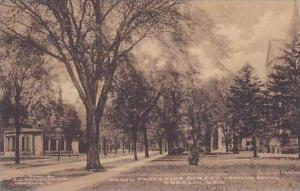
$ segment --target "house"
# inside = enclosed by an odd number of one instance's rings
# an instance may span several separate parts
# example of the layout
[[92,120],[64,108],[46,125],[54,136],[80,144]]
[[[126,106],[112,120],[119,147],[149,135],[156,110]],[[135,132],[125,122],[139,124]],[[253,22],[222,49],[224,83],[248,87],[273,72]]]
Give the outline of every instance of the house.
[[[66,145],[66,140],[62,134],[58,133],[49,134],[45,134],[42,129],[34,128],[21,128],[20,132],[19,141],[19,147],[20,155],[32,155],[37,156],[48,155],[52,155],[60,153],[67,153],[68,149]],[[16,134],[15,130],[6,130],[4,133],[4,156],[11,157],[15,156],[16,146]],[[71,150],[72,154],[79,154],[78,141],[74,140],[71,144]]]
[[[36,129],[22,128],[20,132],[19,141],[20,155],[35,155],[39,156],[43,155],[43,137],[42,132],[40,129]],[[4,132],[4,155],[10,157],[15,156],[16,140],[16,135],[15,130],[8,130]]]
[[[20,155],[33,155],[37,156],[46,155],[55,155],[59,153],[66,153],[79,154],[79,146],[78,135],[73,132],[65,131],[68,127],[70,131],[71,126],[70,121],[65,118],[63,113],[57,112],[52,114],[49,121],[48,121],[43,125],[32,125],[33,123],[28,120],[22,124],[20,130],[19,143],[19,147]],[[14,125],[14,120],[10,117],[7,129],[3,132],[4,146],[4,155],[10,157],[15,156],[16,146],[16,133]],[[62,100],[62,93],[60,88],[58,102],[60,107],[58,110],[59,112],[63,105]]]

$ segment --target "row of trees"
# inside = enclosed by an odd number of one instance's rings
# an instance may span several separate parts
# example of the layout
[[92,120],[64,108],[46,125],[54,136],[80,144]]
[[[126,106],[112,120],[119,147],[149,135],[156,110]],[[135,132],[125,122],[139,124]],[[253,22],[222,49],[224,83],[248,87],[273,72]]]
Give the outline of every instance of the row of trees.
[[98,0],[94,0],[74,1],[70,0],[64,1],[58,0],[50,1],[20,0],[8,1],[1,1],[1,12],[0,27],[1,35],[8,39],[17,43],[27,44],[35,50],[64,65],[68,75],[72,81],[86,110],[87,162],[87,169],[97,169],[101,168],[97,146],[100,134],[100,125],[116,71],[119,66],[126,61],[129,53],[146,37],[164,34],[163,39],[171,39],[175,41],[180,45],[183,22],[188,21],[188,17],[183,16],[179,10],[184,1],[178,0],[125,1],[119,0],[114,1]]
[[237,152],[239,140],[246,137],[248,138],[252,137],[252,145],[254,157],[257,157],[257,144],[256,146],[258,136],[272,138],[270,137],[278,136],[281,130],[290,130],[290,137],[297,137],[298,141],[298,147],[299,159],[300,157],[300,151],[299,100],[299,81],[300,75],[299,68],[300,54],[299,38],[286,45],[286,47],[281,57],[276,58],[277,62],[271,69],[267,82],[264,84],[260,81],[256,75],[253,67],[249,64],[245,65],[239,72],[239,73],[233,80],[232,84],[225,91],[223,95],[223,100],[224,106],[223,113],[227,115],[224,121],[221,117],[221,120],[225,125],[227,129],[223,128],[225,136],[225,141],[226,145],[232,140],[234,152]]
[[269,120],[273,122],[273,126],[278,129],[282,129],[287,128],[292,132],[290,133],[298,138],[298,153],[300,159],[300,80],[300,38],[298,37],[288,44],[285,50],[283,56],[279,57],[280,64],[275,65],[271,74],[270,75],[270,79],[268,83],[268,99],[267,101],[271,115],[269,115]]

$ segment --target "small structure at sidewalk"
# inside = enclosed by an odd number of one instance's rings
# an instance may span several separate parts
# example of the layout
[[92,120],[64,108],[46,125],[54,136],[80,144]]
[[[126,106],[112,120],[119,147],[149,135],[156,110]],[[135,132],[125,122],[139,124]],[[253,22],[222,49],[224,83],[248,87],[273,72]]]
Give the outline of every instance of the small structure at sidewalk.
[[56,128],[54,132],[45,134],[43,144],[44,153],[47,155],[54,155],[58,153],[58,152],[62,153],[66,153],[77,154],[79,153],[79,149],[78,144],[79,144],[77,140],[74,140],[70,143],[69,144],[64,134],[60,128]]
[[[43,133],[42,129],[32,128],[21,128],[19,142],[20,155],[33,155],[37,156],[48,155],[54,155],[59,152],[63,154],[64,153],[69,153],[69,149],[72,154],[78,154],[79,152],[78,145],[78,141],[72,141],[71,148],[67,148],[67,143],[66,139],[62,136],[58,137],[57,135],[45,134]],[[16,146],[16,135],[15,130],[8,130],[4,132],[4,156],[11,157],[15,156]]]
[[[19,142],[20,146],[19,147],[21,156],[22,155],[35,155],[39,156],[43,155],[43,137],[41,129],[22,128],[20,132]],[[15,155],[16,144],[15,146],[16,139],[16,134],[15,130],[8,130],[4,132],[4,155],[10,157],[16,156]]]
[[[73,154],[77,155],[79,152],[78,132],[74,128],[74,121],[75,120],[71,121],[72,117],[67,118],[67,116],[64,111],[62,97],[62,91],[63,90],[59,89],[59,95],[57,107],[51,115],[49,120],[42,123],[34,123],[28,119],[22,122],[20,130],[19,143],[19,147],[20,155],[34,155],[39,156],[44,155]],[[16,146],[16,135],[14,119],[10,118],[7,126],[7,130],[4,133],[4,156],[11,157],[15,156]],[[77,126],[79,128],[81,127]]]

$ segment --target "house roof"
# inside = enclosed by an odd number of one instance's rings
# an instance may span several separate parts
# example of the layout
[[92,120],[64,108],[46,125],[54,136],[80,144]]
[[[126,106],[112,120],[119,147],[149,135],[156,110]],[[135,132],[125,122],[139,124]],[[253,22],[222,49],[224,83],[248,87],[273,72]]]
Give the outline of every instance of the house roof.
[[[41,129],[33,128],[21,128],[20,133],[23,134],[41,134],[42,132],[42,130]],[[15,128],[14,130],[8,130],[4,131],[5,136],[6,135],[11,134],[15,134],[16,132]]]

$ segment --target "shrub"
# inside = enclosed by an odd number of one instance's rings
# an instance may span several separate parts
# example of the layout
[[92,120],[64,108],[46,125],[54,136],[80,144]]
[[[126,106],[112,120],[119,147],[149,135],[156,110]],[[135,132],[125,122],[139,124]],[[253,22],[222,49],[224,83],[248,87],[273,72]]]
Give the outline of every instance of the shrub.
[[200,158],[199,151],[194,145],[191,150],[189,155],[190,155],[188,158],[190,166],[191,165],[197,165],[199,161]]

